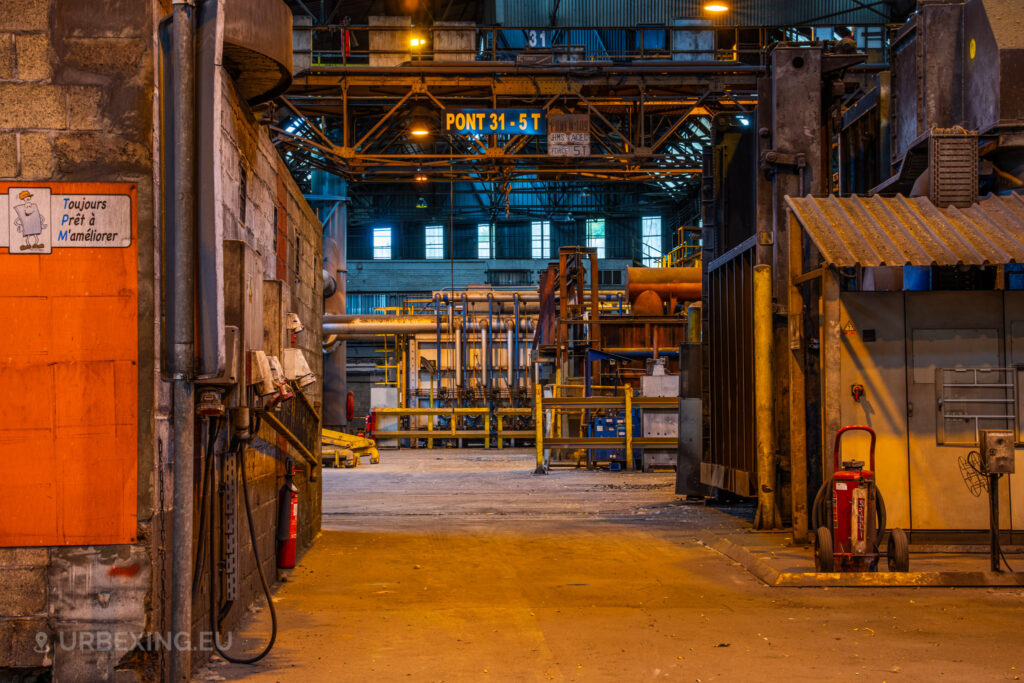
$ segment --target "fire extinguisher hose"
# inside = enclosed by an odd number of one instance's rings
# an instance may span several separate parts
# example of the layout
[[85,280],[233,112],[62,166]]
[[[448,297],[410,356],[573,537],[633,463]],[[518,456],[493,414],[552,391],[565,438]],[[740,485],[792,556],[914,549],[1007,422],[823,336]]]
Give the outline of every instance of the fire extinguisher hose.
[[[237,657],[227,654],[221,649],[217,638],[212,639],[216,652],[225,660],[232,663],[253,664],[264,658],[272,649],[276,640],[278,628],[277,616],[269,586],[265,576],[259,554],[246,473],[245,443],[235,439],[233,446],[239,458],[243,497],[253,554],[257,570],[267,602],[271,620],[271,633],[267,644],[262,651],[250,657]],[[212,552],[213,536],[211,528],[210,539],[211,546],[210,579],[210,611],[209,615],[211,630],[215,633],[219,632],[214,588],[216,578]],[[258,415],[252,433],[258,433],[259,423]]]
[[[823,510],[827,493],[831,490],[834,480],[834,476],[823,483],[816,494],[812,506],[812,529],[816,529],[822,526],[831,526],[824,523],[828,520],[828,510]],[[879,488],[875,486],[876,516],[878,521],[876,539],[880,539],[887,527],[887,515],[883,497]]]

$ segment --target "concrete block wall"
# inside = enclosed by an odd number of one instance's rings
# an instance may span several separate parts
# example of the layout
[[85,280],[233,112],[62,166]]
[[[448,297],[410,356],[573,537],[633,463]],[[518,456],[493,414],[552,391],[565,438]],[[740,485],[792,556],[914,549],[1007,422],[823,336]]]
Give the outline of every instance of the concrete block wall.
[[[159,369],[159,155],[162,143],[156,126],[159,95],[156,85],[156,23],[171,12],[170,0],[0,0],[0,180],[87,182],[133,182],[138,186],[139,342],[138,543],[91,547],[0,548],[0,680],[16,680],[46,672],[58,681],[159,681],[166,672],[166,658],[155,648],[147,652],[123,640],[102,648],[81,642],[82,635],[168,633],[167,594],[170,578],[170,400]],[[245,239],[261,253],[267,277],[284,281],[285,311],[297,312],[310,329],[296,340],[318,377],[322,366],[318,335],[322,283],[320,277],[320,226],[267,137],[238,98],[225,73],[224,155],[235,163],[225,165],[225,239]],[[275,581],[276,494],[283,482],[283,460],[290,447],[265,425],[247,457],[261,557],[269,579]],[[264,599],[251,555],[244,515],[239,499],[240,597],[224,625],[232,629],[252,601]],[[300,489],[300,549],[308,548],[320,527],[320,484],[299,473],[295,480]],[[246,221],[240,221],[239,164],[247,166]],[[319,381],[304,391],[318,411],[322,402]],[[205,625],[206,592],[196,598],[197,622]],[[193,659],[201,666],[203,652]]]
[[[222,212],[224,239],[246,241],[255,251],[265,279],[281,281],[284,313],[296,313],[307,328],[296,336],[296,346],[301,348],[313,373],[322,379],[322,354],[318,331],[322,305],[321,246],[322,228],[264,130],[257,124],[251,111],[240,99],[228,74],[222,71],[221,133],[218,150],[222,177]],[[301,456],[269,423],[263,422],[253,443],[246,450],[245,476],[248,482],[259,557],[266,579],[273,584],[279,576],[276,567],[278,494],[285,481],[285,463],[289,457],[299,465],[293,480],[299,490],[298,554],[309,548],[320,529],[321,499],[318,467],[312,480]],[[235,629],[253,602],[265,612],[266,605],[253,554],[241,489],[239,487],[236,512],[238,541],[239,597],[221,623],[225,630]],[[209,629],[209,589],[205,572],[193,607],[193,636]],[[322,380],[301,389],[319,414],[322,407]],[[209,653],[198,653],[194,665],[200,664]],[[219,448],[227,449],[227,438],[222,438]],[[315,443],[314,454],[319,459],[319,442]],[[220,535],[223,529],[215,525],[214,533]]]
[[[154,293],[154,106],[154,19],[168,9],[156,0],[107,0],[95,3],[70,0],[0,0],[0,179],[32,181],[133,182],[138,186],[139,349],[153,349],[155,336]],[[163,561],[156,549],[164,527],[158,506],[155,421],[157,398],[155,354],[147,352],[139,356],[138,543],[132,545],[0,549],[0,680],[13,680],[47,670],[58,680],[136,680],[156,677],[153,659],[128,655],[128,647],[88,648],[79,639],[83,633],[133,633],[161,628],[154,605],[154,582]]]

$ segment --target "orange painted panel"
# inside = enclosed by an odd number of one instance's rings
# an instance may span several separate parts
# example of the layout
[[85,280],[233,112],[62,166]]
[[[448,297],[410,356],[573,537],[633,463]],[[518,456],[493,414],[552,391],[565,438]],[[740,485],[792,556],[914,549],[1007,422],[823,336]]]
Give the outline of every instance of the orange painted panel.
[[107,427],[115,425],[115,400],[114,365],[112,361],[72,362],[57,363],[55,370],[56,428],[67,428]]
[[[34,296],[0,296],[0,349],[5,349],[7,355],[2,359],[5,363],[21,357],[45,356],[50,350],[51,329],[50,298]],[[22,321],[34,321],[31,325],[23,327]]]
[[138,276],[136,187],[129,183],[0,183],[0,302],[0,387],[0,542],[0,546],[89,545],[135,542],[137,525],[138,409]]
[[[55,405],[53,390],[53,368],[36,362],[32,364],[0,364],[0,387],[8,387],[13,389],[0,390],[0,430],[24,430],[39,429],[52,430],[54,425]],[[13,460],[2,459],[5,468],[17,466],[19,458]]]
[[[0,427],[0,462],[4,462],[4,477],[0,478],[0,538],[5,539],[5,544],[15,546],[31,546],[47,544],[52,538],[57,522],[57,498],[58,474],[54,465],[52,428],[38,429],[8,429]],[[30,458],[24,458],[25,453],[36,454]],[[4,425],[12,424],[4,418]]]

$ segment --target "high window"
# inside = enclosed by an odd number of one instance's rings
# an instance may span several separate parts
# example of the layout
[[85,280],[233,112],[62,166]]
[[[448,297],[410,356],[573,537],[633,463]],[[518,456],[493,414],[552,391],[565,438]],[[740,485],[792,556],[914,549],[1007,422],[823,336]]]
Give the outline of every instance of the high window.
[[392,232],[390,227],[373,228],[373,258],[376,260],[390,260],[392,257]]
[[651,267],[659,267],[662,255],[662,225],[660,216],[642,217],[642,261],[644,266]]
[[550,221],[535,221],[531,223],[532,245],[532,259],[549,259],[551,250],[550,241]]
[[587,247],[594,248],[599,259],[605,258],[606,251],[605,246],[605,219],[588,219],[586,222],[586,239]]
[[425,259],[444,259],[444,245],[443,226],[437,225],[425,227]]
[[478,259],[489,259],[493,258],[492,239],[492,226],[486,223],[478,224]]

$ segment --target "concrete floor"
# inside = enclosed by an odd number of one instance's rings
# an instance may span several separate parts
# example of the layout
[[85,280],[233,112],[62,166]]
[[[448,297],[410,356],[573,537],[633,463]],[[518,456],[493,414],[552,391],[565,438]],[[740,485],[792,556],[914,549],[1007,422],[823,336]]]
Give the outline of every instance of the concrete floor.
[[[439,450],[383,452],[381,465],[324,471],[324,532],[274,598],[282,626],[272,655],[255,666],[211,664],[200,677],[209,680],[300,681],[771,681],[849,681],[1018,680],[1024,668],[1020,631],[1024,618],[1024,591],[1019,589],[863,588],[768,588],[733,562],[695,541],[696,530],[736,531],[748,524],[741,516],[678,501],[673,494],[673,475],[556,470],[549,476],[532,476],[532,455],[524,451]],[[265,608],[252,616],[245,632],[252,640],[235,637],[235,650],[256,649],[269,624]]]

